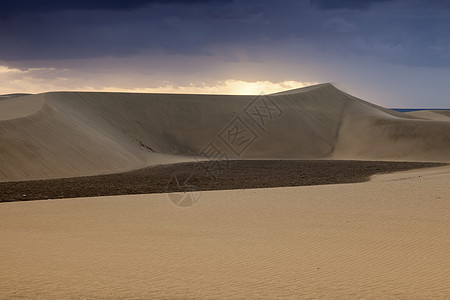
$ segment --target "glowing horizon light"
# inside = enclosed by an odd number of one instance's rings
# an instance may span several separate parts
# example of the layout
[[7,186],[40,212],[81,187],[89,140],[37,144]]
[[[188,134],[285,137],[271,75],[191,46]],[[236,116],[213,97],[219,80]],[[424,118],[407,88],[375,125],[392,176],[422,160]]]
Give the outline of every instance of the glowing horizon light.
[[283,82],[259,81],[251,82],[247,81],[228,79],[230,80],[219,81],[214,85],[207,85],[203,83],[199,85],[192,84],[185,86],[175,86],[171,84],[168,84],[162,87],[152,88],[147,88],[125,89],[117,87],[106,87],[102,89],[102,91],[111,92],[126,92],[159,93],[181,93],[204,94],[221,94],[244,95],[249,95],[268,94],[285,91],[286,90],[300,88],[312,85],[319,84],[316,82],[282,81]]
[[[94,82],[88,78],[84,79],[77,76],[72,76],[69,69],[41,68],[33,68],[21,69],[0,65],[0,80],[3,84],[0,88],[0,94],[21,93],[31,93],[35,94],[53,91],[83,91],[106,92],[156,93],[202,94],[258,95],[274,93],[292,89],[300,88],[316,84],[318,82],[304,82],[292,80],[288,80],[276,82],[266,80],[250,81],[232,79],[220,80],[211,83],[199,82],[194,82],[184,85],[177,84],[176,82],[167,80],[165,81],[153,82],[153,87],[144,87],[128,83],[129,87],[124,87],[122,82],[117,83],[117,78],[106,77],[101,80]],[[142,82],[142,78],[137,78],[136,82]]]

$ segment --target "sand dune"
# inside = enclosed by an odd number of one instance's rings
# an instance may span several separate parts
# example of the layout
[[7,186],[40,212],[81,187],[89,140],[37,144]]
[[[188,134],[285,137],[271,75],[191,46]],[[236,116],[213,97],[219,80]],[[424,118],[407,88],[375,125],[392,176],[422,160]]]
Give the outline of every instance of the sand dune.
[[39,111],[43,106],[45,102],[44,96],[42,93],[41,95],[23,96],[0,96],[0,100],[2,101],[0,105],[0,121],[14,119],[28,116]]
[[415,117],[424,119],[442,121],[450,121],[450,111],[432,110],[419,110],[421,111],[416,111],[406,112],[405,114]]
[[7,299],[449,299],[450,249],[450,169],[444,168],[378,176],[373,181],[364,183],[305,187],[203,192],[194,208],[175,207],[165,194],[141,195],[7,203],[0,204],[0,299]]
[[[229,157],[255,158],[318,159],[326,158],[341,159],[443,161],[450,161],[450,122],[441,120],[429,120],[388,110],[356,98],[341,91],[328,83],[266,96],[99,93],[75,92],[56,92],[9,99],[0,101],[0,181],[66,177],[101,174],[124,171],[157,164],[188,160],[202,153],[211,143]],[[245,132],[242,136],[233,135],[234,131]]]
[[[448,280],[450,269],[449,247],[450,169],[446,167],[419,170],[373,177],[370,182],[348,184],[247,190],[196,192],[200,200],[190,208],[175,206],[167,194],[102,197],[6,203],[0,203],[0,298],[55,299],[299,299],[448,299],[450,295]],[[204,151],[211,153],[213,146],[231,158],[268,159],[342,159],[436,161],[450,162],[450,113],[443,111],[401,114],[348,95],[328,83],[266,96],[190,95],[62,92],[2,98],[0,102],[0,181],[52,178],[111,173],[161,164],[193,160]]]
[[26,96],[30,95],[32,94],[22,93],[14,93],[12,94],[6,94],[0,95],[0,100],[4,100],[10,98],[14,98]]

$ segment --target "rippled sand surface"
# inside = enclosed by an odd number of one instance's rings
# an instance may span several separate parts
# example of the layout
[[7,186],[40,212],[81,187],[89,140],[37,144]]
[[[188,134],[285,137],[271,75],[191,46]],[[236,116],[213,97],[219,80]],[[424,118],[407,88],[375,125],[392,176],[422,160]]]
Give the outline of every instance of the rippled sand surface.
[[231,299],[277,298],[372,299],[450,299],[450,171],[448,167],[375,176],[372,181],[363,183],[287,188],[202,192],[199,201],[190,208],[177,208],[166,194],[138,195],[6,203],[0,204],[0,299]]

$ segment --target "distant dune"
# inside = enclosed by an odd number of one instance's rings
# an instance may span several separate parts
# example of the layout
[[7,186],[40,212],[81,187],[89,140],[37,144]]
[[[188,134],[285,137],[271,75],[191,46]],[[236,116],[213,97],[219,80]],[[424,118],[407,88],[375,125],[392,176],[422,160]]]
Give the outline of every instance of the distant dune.
[[0,100],[6,99],[9,98],[21,97],[29,95],[30,95],[32,94],[22,93],[15,93],[13,94],[6,94],[0,95]]
[[421,118],[424,119],[442,121],[450,121],[450,110],[422,110],[418,111],[406,112],[405,114],[415,117]]
[[329,83],[265,96],[161,94],[100,93],[80,92],[56,92],[8,98],[0,101],[0,181],[39,179],[103,174],[130,170],[152,165],[191,160],[215,149],[231,158],[262,159],[344,159],[434,161],[450,162],[450,114],[446,112],[409,113],[403,114],[374,105],[340,91]]

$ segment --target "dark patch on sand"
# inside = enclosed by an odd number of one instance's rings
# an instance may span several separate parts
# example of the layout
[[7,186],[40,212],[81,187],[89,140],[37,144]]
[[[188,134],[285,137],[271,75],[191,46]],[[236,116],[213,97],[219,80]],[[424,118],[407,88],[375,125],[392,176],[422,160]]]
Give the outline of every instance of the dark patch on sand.
[[[156,166],[123,173],[84,177],[14,182],[0,182],[0,202],[81,197],[134,194],[161,193],[183,191],[183,187],[179,188],[170,184],[176,174],[183,180],[188,180],[189,190],[222,190],[315,185],[366,182],[373,174],[388,173],[421,168],[442,166],[447,164],[414,162],[353,161],[323,160],[235,160],[235,161],[221,161],[222,172],[212,168],[215,165],[204,162],[195,162]],[[207,171],[209,166],[212,173]]]

